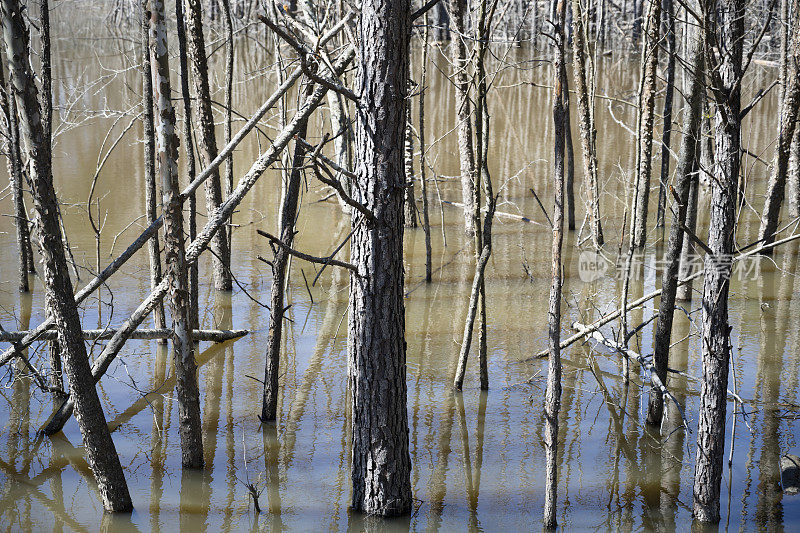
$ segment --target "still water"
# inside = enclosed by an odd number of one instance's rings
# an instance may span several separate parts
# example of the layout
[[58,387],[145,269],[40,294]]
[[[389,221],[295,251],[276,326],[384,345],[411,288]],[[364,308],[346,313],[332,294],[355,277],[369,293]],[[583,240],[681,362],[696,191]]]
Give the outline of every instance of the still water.
[[[269,310],[253,301],[268,302],[271,273],[256,256],[271,254],[256,228],[276,233],[282,176],[278,168],[264,175],[235,216],[234,272],[239,283],[231,295],[213,291],[207,261],[201,265],[201,321],[204,328],[248,328],[249,336],[222,344],[201,344],[197,351],[207,469],[201,473],[181,472],[173,373],[166,348],[154,342],[131,341],[98,387],[132,494],[136,511],[129,517],[104,517],[74,419],[53,439],[36,435],[52,408],[52,400],[4,369],[0,402],[0,525],[7,531],[181,530],[195,533],[225,530],[360,530],[368,525],[391,530],[523,530],[540,528],[544,489],[543,404],[547,361],[530,358],[545,346],[550,268],[550,229],[529,189],[533,187],[550,210],[552,131],[548,68],[542,50],[510,49],[492,95],[490,161],[501,212],[530,218],[498,217],[494,250],[487,272],[490,391],[478,391],[477,362],[471,359],[463,395],[450,392],[473,270],[469,241],[462,235],[460,210],[440,200],[459,201],[452,87],[444,76],[448,62],[432,52],[426,106],[427,157],[438,179],[430,184],[434,282],[424,284],[424,237],[421,228],[405,231],[408,409],[415,505],[412,517],[374,525],[349,512],[349,424],[346,372],[347,274],[329,267],[309,290],[315,267],[297,262],[292,264],[278,423],[264,427],[258,422]],[[559,457],[559,522],[565,529],[622,530],[686,530],[690,522],[699,385],[677,375],[667,384],[685,409],[690,431],[684,431],[674,405],[660,435],[644,426],[647,391],[637,370],[626,388],[618,357],[585,343],[565,350]],[[797,246],[787,245],[770,260],[753,260],[733,282],[730,308],[736,391],[747,401],[735,417],[729,402],[727,449],[733,458],[723,477],[721,530],[797,530],[800,526],[800,497],[782,496],[778,463],[782,453],[798,453],[799,298],[794,298]],[[134,117],[140,82],[134,69],[133,28],[113,32],[63,20],[70,14],[56,8],[54,54],[55,99],[59,110],[54,166],[67,232],[83,284],[96,269],[95,237],[87,218],[87,196],[99,157]],[[606,253],[617,256],[634,147],[631,135],[618,121],[635,124],[630,105],[638,74],[624,56],[613,55],[599,65],[597,113]],[[140,129],[137,124],[125,135],[100,174],[92,210],[104,224],[100,238],[101,264],[118,254],[143,227],[144,199]],[[564,336],[574,320],[587,321],[617,307],[622,286],[611,271],[591,284],[579,277],[577,242],[588,235],[569,232],[565,241]],[[349,233],[349,222],[325,189],[309,178],[298,223],[298,249],[325,256]],[[140,253],[82,310],[85,328],[119,324],[149,291],[146,253]],[[17,254],[10,217],[0,219],[4,252],[0,258],[0,312],[4,329],[28,329],[43,319],[41,283],[36,279],[31,297],[16,293]],[[272,58],[253,33],[237,47],[234,109],[247,117],[277,85]],[[670,366],[700,376],[698,295],[676,315]],[[768,167],[750,156],[744,160],[748,201],[740,212],[739,246],[755,241]],[[749,151],[769,161],[776,132],[776,105],[773,92],[747,118],[742,136]],[[635,269],[634,298],[658,288],[662,244],[656,232]],[[282,120],[276,109],[235,154],[236,176],[242,176]],[[757,66],[746,87],[749,94],[771,82],[777,72]],[[584,214],[580,153],[576,152],[578,227]],[[652,323],[641,330],[634,346],[649,354],[653,335]],[[245,484],[258,487],[263,514],[255,515]],[[212,85],[219,87],[223,70],[219,51],[212,58]],[[318,140],[326,130],[327,111],[323,109],[309,136]],[[631,313],[634,325],[650,317],[656,303]],[[28,355],[45,369],[46,347],[36,345]],[[701,209],[699,235],[705,234],[708,209]],[[420,80],[419,53],[414,53],[413,78]],[[297,106],[293,96],[286,101],[287,113]],[[12,212],[6,196],[1,212]]]

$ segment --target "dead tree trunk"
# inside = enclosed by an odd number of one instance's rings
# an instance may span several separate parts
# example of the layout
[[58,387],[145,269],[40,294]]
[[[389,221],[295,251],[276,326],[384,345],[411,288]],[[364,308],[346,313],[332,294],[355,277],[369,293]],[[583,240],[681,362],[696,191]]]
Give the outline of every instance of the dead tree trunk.
[[410,7],[409,0],[390,1],[365,0],[362,4],[358,90],[362,97],[356,122],[357,184],[354,188],[355,196],[375,217],[375,223],[355,208],[352,215],[351,262],[357,266],[358,275],[351,275],[348,349],[352,415],[352,506],[354,510],[386,517],[409,513],[412,504],[407,409],[406,354],[403,290],[403,192],[404,186],[403,147],[406,119],[405,110],[409,71]]
[[556,508],[558,484],[557,464],[559,416],[561,400],[561,361],[560,357],[561,293],[562,274],[561,255],[563,236],[564,202],[564,187],[565,115],[563,90],[565,45],[564,29],[565,23],[566,0],[552,0],[552,15],[553,33],[555,41],[553,110],[554,130],[554,180],[555,198],[553,216],[552,261],[552,280],[550,292],[548,317],[549,345],[548,377],[545,398],[545,440],[546,464],[545,497],[543,522],[544,528],[551,529],[557,528]]
[[428,44],[429,36],[428,15],[426,12],[423,34],[420,86],[419,95],[419,130],[420,152],[420,180],[423,210],[423,228],[425,235],[426,263],[426,283],[432,282],[432,257],[431,234],[426,174],[425,107],[424,109],[427,78]]
[[476,179],[475,160],[472,135],[471,108],[469,96],[469,77],[467,72],[469,61],[466,43],[467,36],[465,32],[466,0],[450,0],[450,16],[456,34],[452,44],[452,61],[454,70],[455,90],[456,94],[455,98],[461,179],[462,201],[464,208],[464,217],[465,231],[468,236],[474,236],[475,228],[474,212],[475,210],[473,193]]
[[[234,45],[233,23],[230,4],[230,0],[221,0],[224,17],[226,44],[225,79],[225,109],[224,140],[225,146],[229,143],[232,135],[233,91]],[[234,186],[233,161],[233,156],[231,153],[226,160],[225,171],[225,197],[229,196],[232,191]],[[231,254],[232,246],[232,225],[227,228],[225,233],[228,247],[228,253]]]
[[[146,6],[143,2],[142,9],[141,55],[143,88],[142,104],[143,108],[144,153],[145,203],[146,215],[148,224],[152,224],[157,219],[157,200],[158,196],[156,184],[155,155],[155,136],[154,127],[152,74],[149,53],[149,21],[147,16]],[[150,263],[150,280],[151,290],[155,288],[161,280],[162,274],[158,232],[148,242],[148,251]],[[159,303],[154,310],[154,327],[158,329],[166,328],[166,324],[163,303]]]
[[[208,75],[208,69],[203,31],[201,0],[187,0],[188,30],[188,49],[195,94],[195,110],[198,121],[198,144],[202,166],[208,166],[217,156],[217,147],[211,103]],[[212,260],[215,289],[228,291],[232,289],[232,280],[230,272],[230,251],[228,247],[227,230],[224,226],[213,238],[211,249],[214,255]],[[222,196],[219,172],[215,171],[205,183],[207,213],[212,214],[222,202]]]
[[[156,111],[155,124],[157,156],[162,187],[163,203],[165,207],[165,255],[166,273],[169,287],[173,334],[172,338],[173,354],[177,383],[182,462],[185,468],[203,468],[203,451],[197,370],[189,320],[189,305],[188,274],[184,249],[182,200],[178,183],[176,117],[172,104],[164,0],[150,0],[150,16],[149,37]],[[217,231],[217,236],[225,233]]]
[[664,20],[664,26],[667,58],[666,73],[667,77],[664,98],[663,122],[660,176],[656,227],[663,227],[665,223],[666,194],[670,171],[670,150],[672,126],[676,60],[675,11],[673,0],[663,0]]
[[759,239],[768,244],[774,242],[779,220],[780,211],[784,198],[792,144],[795,138],[795,132],[800,106],[800,2],[793,0],[793,20],[792,25],[795,29],[789,53],[786,57],[786,87],[781,100],[780,123],[780,129],[775,158],[774,170],[767,185],[766,200],[759,231]]
[[564,99],[564,109],[565,117],[564,122],[565,134],[565,161],[566,165],[565,172],[565,192],[567,228],[570,232],[576,230],[575,211],[574,182],[575,167],[574,160],[574,150],[572,138],[568,81],[566,67],[562,71],[562,80]]
[[61,236],[56,197],[53,184],[51,152],[42,123],[42,112],[29,59],[29,34],[18,0],[1,0],[0,13],[13,90],[19,112],[21,135],[25,142],[29,163],[30,178],[42,256],[47,301],[56,325],[70,389],[75,402],[75,412],[83,438],[88,463],[96,478],[104,508],[112,512],[127,512],[132,510],[132,503],[123,472],[92,377],[86,350],[81,333],[82,329],[69,274]]
[[740,86],[742,71],[744,24],[744,0],[719,0],[707,3],[704,14],[706,54],[710,57],[714,43],[720,43],[720,55],[710,60],[708,71],[712,74],[711,85],[716,108],[715,123],[715,161],[708,245],[712,253],[705,257],[706,272],[704,280],[702,348],[703,372],[697,441],[693,515],[697,521],[716,523],[720,520],[719,501],[725,438],[727,388],[730,353],[730,328],[728,324],[728,297],[732,254],[734,247],[737,186],[740,168],[741,100]]
[[637,129],[637,149],[635,182],[636,186],[636,197],[634,201],[635,208],[632,212],[634,232],[633,237],[633,246],[639,248],[645,246],[647,231],[647,221],[651,174],[652,170],[652,153],[654,118],[654,109],[656,89],[656,70],[658,63],[658,57],[660,26],[661,0],[649,0],[645,29],[646,33],[646,43],[642,51],[642,77],[639,91]]
[[[262,422],[275,421],[277,413],[281,341],[284,316],[284,297],[289,253],[284,247],[276,247],[272,264],[271,306],[267,344],[262,407],[260,418]],[[296,142],[294,148],[292,166],[281,209],[281,222],[280,239],[287,247],[292,247],[302,179],[302,167],[306,152],[304,143]],[[300,125],[297,135],[303,139],[307,134],[307,120]],[[304,91],[306,99],[310,96],[313,85],[309,83]]]
[[7,165],[14,206],[14,220],[19,257],[18,288],[20,292],[27,293],[30,289],[28,275],[27,250],[29,235],[28,221],[23,198],[23,184],[21,155],[19,141],[19,131],[15,101],[9,90],[11,85],[6,83],[4,69],[0,59],[0,108],[2,112],[4,123],[4,149],[6,153]]
[[[184,12],[184,2],[180,0],[175,3],[177,35],[179,46],[179,58],[180,84],[183,108],[183,141],[187,160],[186,164],[189,184],[194,181],[196,172],[191,106],[191,97],[189,87],[188,61],[185,19]],[[199,274],[198,265],[195,261],[189,265],[189,288],[190,322],[193,328],[199,328]],[[189,235],[190,241],[194,241],[197,235],[197,216],[196,191],[188,193],[188,207]]]
[[598,249],[604,244],[602,226],[600,218],[599,191],[597,169],[597,156],[595,146],[595,130],[589,95],[586,76],[586,41],[584,31],[584,18],[580,0],[573,0],[573,70],[575,85],[584,167],[585,178],[590,197],[589,216],[591,234],[594,246]]
[[[692,81],[688,96],[688,111],[684,120],[684,136],[682,141],[675,188],[677,204],[673,213],[666,255],[666,269],[663,275],[661,296],[654,345],[654,366],[661,383],[666,384],[667,371],[675,303],[684,238],[684,226],[686,219],[692,179],[699,169],[698,160],[702,99],[704,95],[703,75],[703,50],[701,41],[696,38],[692,44],[690,67],[692,71]],[[664,403],[663,395],[660,389],[652,387],[649,399],[647,421],[650,425],[660,426],[663,417]]]

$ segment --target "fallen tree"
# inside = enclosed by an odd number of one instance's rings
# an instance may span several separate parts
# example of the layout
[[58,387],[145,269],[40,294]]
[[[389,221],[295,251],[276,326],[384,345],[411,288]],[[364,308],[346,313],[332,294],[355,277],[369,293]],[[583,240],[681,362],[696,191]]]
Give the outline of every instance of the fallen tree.
[[[250,330],[193,330],[191,338],[195,341],[223,342],[242,337],[248,334]],[[164,328],[158,329],[137,329],[129,335],[128,339],[145,340],[168,339],[173,335],[173,330]],[[110,340],[119,330],[112,328],[103,329],[83,330],[83,340]],[[1,331],[0,336],[0,342],[6,342],[17,343],[31,334],[31,331]],[[37,340],[42,341],[52,341],[57,339],[57,330],[51,329],[45,331],[38,335]]]

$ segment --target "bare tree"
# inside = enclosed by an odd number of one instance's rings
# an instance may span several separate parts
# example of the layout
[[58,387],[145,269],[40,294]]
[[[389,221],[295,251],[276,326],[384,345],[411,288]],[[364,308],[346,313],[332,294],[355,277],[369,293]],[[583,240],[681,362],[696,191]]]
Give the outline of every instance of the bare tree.
[[[662,385],[666,383],[672,329],[681,258],[684,242],[684,229],[686,221],[692,181],[699,170],[699,145],[702,104],[704,95],[703,50],[702,43],[696,34],[693,38],[689,67],[692,80],[688,94],[688,111],[684,119],[684,135],[681,146],[675,188],[675,203],[666,254],[666,268],[663,273],[662,288],[654,345],[654,365]],[[647,423],[657,426],[661,424],[664,408],[664,398],[661,390],[655,386],[651,388],[648,408]]]
[[591,235],[594,246],[599,249],[604,243],[602,224],[600,218],[600,208],[595,139],[596,135],[592,109],[593,102],[590,101],[587,83],[586,60],[586,40],[584,32],[585,17],[579,0],[572,0],[573,12],[573,71],[575,83],[576,99],[583,157],[585,177],[590,196],[589,218]]
[[[198,143],[200,159],[203,167],[207,166],[218,156],[209,85],[207,60],[203,29],[201,0],[186,0],[188,20],[188,44],[189,60],[194,84],[195,110],[198,121]],[[211,248],[214,255],[212,261],[215,287],[219,290],[231,290],[232,284],[230,269],[230,251],[228,247],[228,230],[224,228],[214,235]],[[207,212],[211,214],[222,203],[222,193],[219,172],[215,171],[205,183]]]
[[188,468],[202,468],[204,462],[197,372],[189,315],[188,275],[184,247],[182,200],[178,183],[178,153],[175,112],[172,104],[164,0],[150,0],[150,15],[149,38],[156,112],[155,119],[156,143],[165,212],[165,252],[166,274],[169,287],[173,334],[172,338],[173,356],[177,378],[177,393],[179,408],[179,430],[181,441],[182,465]]
[[[705,258],[705,274],[703,291],[702,348],[703,369],[699,415],[694,491],[693,515],[697,521],[715,523],[720,520],[719,499],[724,451],[730,347],[730,328],[728,324],[728,297],[735,232],[735,210],[741,159],[740,151],[741,119],[741,87],[744,26],[744,0],[718,0],[705,3],[702,23],[711,91],[715,106],[715,162],[713,174],[708,246],[711,252]],[[713,49],[719,43],[718,53]]]
[[20,129],[29,161],[30,183],[33,196],[38,235],[41,251],[47,302],[58,332],[59,344],[63,351],[64,364],[71,392],[75,402],[75,413],[85,445],[87,460],[97,482],[104,508],[112,512],[129,512],[133,507],[123,472],[91,374],[79,316],[64,251],[58,215],[58,204],[53,184],[51,149],[42,121],[42,111],[30,62],[29,49],[29,32],[18,0],[3,0],[0,4],[0,14],[14,97],[18,108]]
[[410,4],[408,0],[395,1],[367,0],[362,3],[360,34],[360,61],[357,84],[361,100],[358,107],[355,142],[357,162],[355,197],[375,217],[372,222],[357,208],[352,216],[351,260],[359,272],[351,275],[348,348],[352,417],[352,506],[354,510],[385,516],[406,514],[412,508],[407,410],[406,355],[403,280],[403,193],[405,178],[402,150],[406,123],[406,96],[409,72]]
[[642,50],[641,62],[642,74],[639,90],[637,125],[636,135],[637,141],[634,207],[630,212],[633,219],[634,234],[632,242],[635,247],[639,248],[645,245],[647,229],[647,219],[652,167],[652,153],[656,83],[656,70],[658,63],[659,40],[661,21],[661,0],[649,0],[645,29],[646,33],[646,43]]
[[476,178],[475,159],[472,128],[469,77],[467,71],[469,64],[466,29],[466,0],[450,0],[449,9],[455,35],[451,48],[456,94],[455,98],[461,180],[462,198],[464,213],[465,232],[470,236],[474,236],[476,229],[480,222],[476,215],[476,210],[474,196]]
[[791,148],[794,139],[800,105],[800,29],[800,2],[793,0],[793,12],[792,27],[796,28],[794,32],[789,53],[784,59],[786,63],[786,85],[780,103],[780,131],[776,151],[774,169],[767,186],[766,199],[759,232],[759,239],[768,244],[774,242],[779,220],[780,209],[784,199],[788,173]]
[[545,441],[546,463],[545,497],[543,522],[544,528],[553,529],[557,526],[556,509],[558,482],[557,464],[559,416],[561,401],[561,368],[560,345],[562,269],[561,258],[564,216],[565,128],[566,113],[564,107],[564,80],[565,42],[566,0],[553,0],[551,17],[554,41],[554,89],[553,100],[554,142],[554,182],[555,196],[553,216],[552,259],[552,278],[549,301],[548,322],[548,338],[549,354],[547,387],[545,395]]

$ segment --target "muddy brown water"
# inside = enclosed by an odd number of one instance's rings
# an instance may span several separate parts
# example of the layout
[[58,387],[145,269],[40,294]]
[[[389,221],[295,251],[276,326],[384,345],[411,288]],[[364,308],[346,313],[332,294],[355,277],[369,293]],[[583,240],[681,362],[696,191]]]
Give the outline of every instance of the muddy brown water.
[[[298,261],[292,263],[278,424],[263,427],[258,421],[268,310],[251,300],[268,301],[271,271],[257,257],[271,252],[255,229],[276,230],[282,176],[276,168],[263,176],[235,216],[233,269],[239,284],[231,295],[210,288],[207,257],[201,265],[201,317],[203,328],[248,328],[251,334],[237,341],[198,346],[206,471],[181,472],[173,373],[166,348],[154,342],[130,341],[98,387],[136,508],[131,516],[104,516],[74,419],[53,439],[36,435],[52,408],[52,400],[3,369],[0,408],[0,523],[6,531],[180,530],[195,533],[225,530],[360,530],[370,524],[348,510],[350,493],[346,345],[348,277],[330,267],[307,292],[316,268]],[[463,394],[453,395],[450,386],[460,343],[473,266],[459,210],[438,200],[459,201],[452,88],[434,63],[446,72],[448,62],[433,52],[427,101],[428,159],[439,179],[430,185],[434,281],[425,285],[423,229],[406,230],[405,246],[408,409],[415,504],[413,516],[379,525],[391,530],[523,530],[539,527],[544,490],[543,403],[546,362],[529,358],[545,346],[550,259],[550,228],[528,189],[534,187],[548,209],[552,206],[550,92],[541,50],[512,49],[504,60],[519,67],[497,78],[491,102],[491,168],[502,211],[531,219],[497,218],[493,255],[487,271],[490,391],[478,391],[477,362],[471,359]],[[689,432],[681,430],[678,410],[671,405],[661,435],[644,426],[647,391],[637,370],[625,388],[619,358],[590,344],[574,345],[565,351],[559,454],[559,522],[565,529],[622,530],[686,530],[690,525],[699,385],[675,375],[668,384],[687,413]],[[743,417],[728,403],[726,455],[733,445],[732,462],[723,475],[721,529],[800,529],[800,497],[781,496],[779,455],[798,452],[798,375],[800,360],[796,274],[797,246],[788,245],[771,259],[754,260],[734,278],[730,306],[736,391],[746,400]],[[86,199],[99,156],[130,121],[140,85],[132,65],[131,43],[118,37],[99,41],[86,28],[54,43],[55,97],[59,112],[54,166],[67,230],[83,284],[96,269],[95,238],[87,219]],[[597,112],[606,252],[613,260],[617,252],[634,147],[630,133],[616,121],[634,124],[630,107],[637,71],[623,56],[614,55],[601,63]],[[126,134],[100,174],[93,209],[104,223],[100,244],[103,265],[130,243],[144,223],[142,152],[138,125]],[[586,321],[616,307],[622,288],[612,269],[590,284],[581,275],[577,242],[587,233],[566,234],[563,335],[574,320]],[[32,328],[43,319],[41,281],[35,279],[31,297],[16,293],[17,252],[10,217],[0,218],[0,314],[5,330]],[[82,311],[86,328],[120,324],[149,290],[146,253],[139,253]],[[299,220],[298,249],[326,255],[348,234],[349,222],[324,188],[309,176]],[[244,115],[256,109],[276,85],[272,57],[250,41],[237,47],[235,109]],[[700,376],[698,295],[676,315],[670,365]],[[749,151],[769,161],[777,131],[774,91],[747,118],[742,136]],[[741,246],[755,240],[767,168],[761,161],[744,158],[748,189],[737,238]],[[655,231],[635,270],[634,297],[657,289],[663,247]],[[236,176],[241,176],[275,132],[281,117],[272,112],[235,154]],[[770,82],[776,72],[757,66],[747,85],[749,94]],[[575,138],[579,227],[585,212],[579,144]],[[653,333],[652,323],[641,331],[635,346],[649,354]],[[245,485],[258,486],[263,515],[254,514]],[[35,344],[28,355],[45,370],[46,347]],[[314,140],[321,138],[328,112],[322,110],[312,130]],[[656,303],[631,313],[635,324],[652,315]],[[212,85],[219,86],[223,68],[214,55]],[[10,200],[3,198],[2,213],[11,213]],[[297,106],[293,96],[285,102],[289,113]],[[707,207],[699,213],[703,236]],[[419,53],[412,74],[419,80]]]

